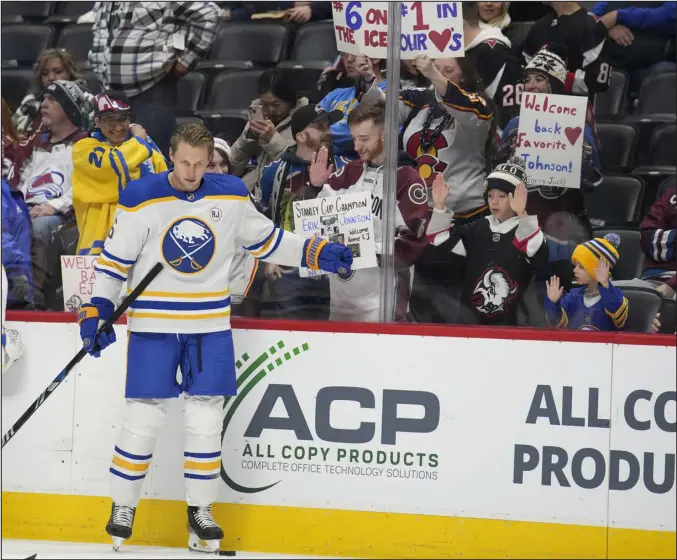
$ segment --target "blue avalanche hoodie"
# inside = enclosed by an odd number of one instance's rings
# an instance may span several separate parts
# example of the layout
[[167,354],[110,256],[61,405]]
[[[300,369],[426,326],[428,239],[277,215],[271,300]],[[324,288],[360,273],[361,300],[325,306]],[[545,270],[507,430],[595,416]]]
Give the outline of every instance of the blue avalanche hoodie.
[[[28,301],[32,301],[32,295],[33,279],[31,261],[31,225],[29,211],[21,192],[10,188],[9,184],[3,179],[2,184],[2,264],[5,268],[10,288],[10,295],[13,279],[22,275],[26,276],[30,285],[29,293],[27,297]],[[8,298],[8,303],[23,303],[15,302]]]

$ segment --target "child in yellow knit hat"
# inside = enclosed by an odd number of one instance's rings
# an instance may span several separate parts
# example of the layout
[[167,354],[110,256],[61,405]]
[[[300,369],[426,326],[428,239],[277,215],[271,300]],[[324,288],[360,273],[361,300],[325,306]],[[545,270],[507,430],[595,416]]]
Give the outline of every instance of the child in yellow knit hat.
[[553,276],[547,284],[547,293],[545,299],[545,307],[547,319],[550,325],[559,328],[600,331],[622,330],[626,323],[628,312],[628,302],[621,291],[611,284],[610,274],[619,257],[618,248],[621,239],[615,234],[609,234],[603,238],[596,238],[578,245],[572,255],[575,279],[582,287],[573,289],[563,297],[563,289],[557,276]]

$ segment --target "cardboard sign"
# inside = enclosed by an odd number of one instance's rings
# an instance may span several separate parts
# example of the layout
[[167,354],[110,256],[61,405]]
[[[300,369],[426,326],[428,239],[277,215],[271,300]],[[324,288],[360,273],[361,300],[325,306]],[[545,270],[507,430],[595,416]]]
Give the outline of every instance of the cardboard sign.
[[524,92],[522,95],[518,134],[515,155],[525,159],[529,185],[534,185],[565,188],[580,188],[580,180],[586,111],[588,101],[586,97],[571,95],[558,95]]
[[[95,272],[93,267],[98,257],[97,255],[90,256],[81,255],[77,256],[61,256],[61,264],[64,306],[64,311],[68,311],[72,312],[77,311],[82,304],[89,303],[92,295]],[[121,286],[121,292],[116,305],[117,306],[126,294],[126,281]]]
[[[371,193],[359,193],[332,197],[327,197],[294,202],[295,233],[307,238],[318,236],[326,239],[330,242],[340,243],[348,246],[353,255],[352,270],[358,270],[377,266],[376,251],[374,234],[371,197]],[[305,268],[299,268],[300,277],[318,276],[326,273],[322,271],[315,271]]]
[[[464,56],[463,24],[461,2],[402,2],[400,7],[402,17],[400,45],[402,59],[412,59],[420,55],[426,55],[432,58],[451,58]],[[344,2],[334,1],[333,6],[333,17],[338,51],[384,59],[387,57],[388,2]]]

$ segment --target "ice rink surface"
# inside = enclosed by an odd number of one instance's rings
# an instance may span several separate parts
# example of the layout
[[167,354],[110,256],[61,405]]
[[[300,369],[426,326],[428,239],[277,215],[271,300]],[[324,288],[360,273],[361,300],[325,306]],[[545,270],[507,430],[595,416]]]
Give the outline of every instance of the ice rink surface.
[[[36,560],[45,559],[110,559],[125,560],[140,559],[144,560],[153,559],[188,559],[197,560],[217,557],[213,555],[192,552],[185,548],[146,547],[146,546],[123,546],[117,554],[109,544],[71,543],[63,542],[2,539],[2,559],[25,559],[37,554]],[[319,558],[327,559],[329,557],[291,555],[243,552],[236,552],[236,558],[255,559]]]

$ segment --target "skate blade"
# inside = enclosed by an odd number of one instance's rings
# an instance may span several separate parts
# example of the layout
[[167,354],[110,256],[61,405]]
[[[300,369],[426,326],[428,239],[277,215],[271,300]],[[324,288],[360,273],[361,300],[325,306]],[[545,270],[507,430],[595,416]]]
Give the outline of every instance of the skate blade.
[[199,539],[195,534],[189,532],[189,538],[188,547],[191,552],[221,556],[229,556],[233,557],[236,555],[235,551],[220,550],[220,540],[209,540],[207,541]]
[[118,552],[121,546],[125,539],[121,537],[112,537],[113,541],[113,551]]

